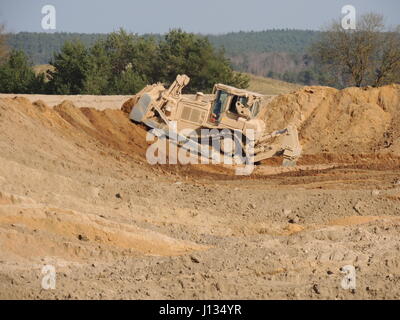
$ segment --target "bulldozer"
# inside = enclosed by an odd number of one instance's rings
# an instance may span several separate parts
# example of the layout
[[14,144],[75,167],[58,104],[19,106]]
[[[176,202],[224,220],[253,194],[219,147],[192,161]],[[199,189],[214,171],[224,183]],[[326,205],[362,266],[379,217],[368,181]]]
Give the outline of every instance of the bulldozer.
[[263,107],[263,95],[257,93],[223,84],[215,84],[211,96],[206,97],[203,93],[199,92],[191,96],[182,94],[182,89],[189,84],[190,78],[186,75],[177,75],[175,81],[166,89],[163,84],[159,83],[147,86],[134,96],[133,106],[129,113],[129,118],[134,122],[143,124],[152,129],[157,130],[180,146],[190,144],[201,148],[190,148],[190,150],[198,150],[200,156],[212,158],[219,153],[233,157],[240,158],[255,164],[262,160],[276,156],[283,156],[282,166],[294,166],[301,153],[301,147],[299,142],[297,128],[291,124],[283,129],[268,133],[265,127],[265,123],[260,117],[260,112]]

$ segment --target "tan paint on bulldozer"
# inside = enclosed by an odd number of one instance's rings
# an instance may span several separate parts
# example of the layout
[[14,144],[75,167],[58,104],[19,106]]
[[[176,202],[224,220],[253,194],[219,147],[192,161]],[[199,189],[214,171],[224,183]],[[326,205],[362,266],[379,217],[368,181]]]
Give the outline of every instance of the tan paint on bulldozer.
[[204,94],[199,92],[193,97],[182,96],[182,89],[189,83],[190,79],[187,75],[179,75],[167,90],[161,83],[149,85],[144,88],[123,106],[124,110],[129,112],[129,118],[136,122],[143,123],[152,128],[166,129],[171,121],[176,121],[178,132],[185,128],[199,131],[204,128],[221,130],[226,129],[242,133],[246,136],[247,130],[253,130],[254,138],[253,161],[258,162],[264,159],[279,155],[284,156],[283,165],[294,165],[301,153],[301,148],[296,127],[291,125],[284,129],[268,133],[263,120],[259,118],[261,109],[267,107],[263,102],[263,95],[243,89],[236,88],[222,84],[215,84],[211,99],[205,99]]

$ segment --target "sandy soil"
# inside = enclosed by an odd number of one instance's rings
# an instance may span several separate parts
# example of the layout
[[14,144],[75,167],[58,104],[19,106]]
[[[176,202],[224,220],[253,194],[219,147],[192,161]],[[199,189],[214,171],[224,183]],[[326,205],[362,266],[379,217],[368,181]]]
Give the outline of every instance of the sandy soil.
[[[123,112],[102,102],[110,98],[97,97],[78,108],[70,102],[59,104],[65,97],[40,97],[46,103],[59,105],[51,108],[42,103],[31,104],[37,97],[15,99],[1,96],[0,104],[0,299],[228,299],[400,299],[400,158],[391,148],[366,152],[385,143],[371,135],[357,154],[336,147],[324,152],[308,142],[312,115],[318,116],[314,111],[305,114],[308,98],[277,97],[288,101],[295,100],[303,114],[302,140],[307,147],[297,169],[287,170],[278,167],[275,159],[263,162],[250,177],[235,176],[232,169],[215,166],[149,166],[144,157],[147,146],[144,128],[130,123]],[[56,290],[44,290],[41,286],[43,275],[40,270],[48,263],[56,268]],[[351,264],[356,268],[356,290],[346,290],[340,285],[344,275],[340,269]],[[387,139],[397,140],[391,113],[378,122],[393,134]]]

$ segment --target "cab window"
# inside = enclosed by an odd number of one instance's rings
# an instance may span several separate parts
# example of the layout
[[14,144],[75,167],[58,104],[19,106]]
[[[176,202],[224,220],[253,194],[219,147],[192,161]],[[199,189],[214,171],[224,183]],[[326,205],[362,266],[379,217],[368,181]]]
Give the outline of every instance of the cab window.
[[221,120],[220,119],[221,115],[224,110],[225,105],[228,97],[228,93],[224,92],[226,91],[218,90],[216,96],[213,107],[212,115],[211,115],[214,120],[213,122]]
[[260,105],[258,101],[254,103],[252,107],[252,116],[253,118],[257,116],[260,110]]

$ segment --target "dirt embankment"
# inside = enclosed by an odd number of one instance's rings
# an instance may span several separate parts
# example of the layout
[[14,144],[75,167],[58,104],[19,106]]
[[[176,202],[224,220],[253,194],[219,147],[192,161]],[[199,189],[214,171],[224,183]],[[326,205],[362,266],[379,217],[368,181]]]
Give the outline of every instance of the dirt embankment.
[[96,108],[97,110],[114,109],[119,109],[124,102],[132,96],[126,95],[104,95],[100,96],[92,95],[53,95],[31,94],[0,94],[0,98],[8,98],[12,99],[15,97],[23,97],[27,99],[32,103],[36,101],[41,100],[49,106],[54,106],[59,104],[67,100],[72,102],[75,106],[80,107],[87,107]]
[[285,127],[289,122],[297,125],[299,130],[301,143],[305,154],[329,153],[346,154],[364,154],[374,152],[391,152],[400,156],[400,131],[399,127],[400,115],[400,85],[390,85],[380,88],[349,88],[342,90],[326,87],[306,87],[292,93],[279,96],[267,105],[262,116],[268,128],[273,130]]
[[[95,147],[101,146],[110,147],[122,153],[128,154],[135,158],[144,158],[145,152],[148,145],[145,138],[146,132],[141,126],[133,125],[122,111],[110,109],[100,110],[93,108],[84,107],[78,108],[71,101],[67,100],[53,107],[49,107],[46,103],[41,100],[36,101],[32,103],[24,97],[19,97],[12,99],[0,99],[0,107],[3,113],[2,117],[2,121],[10,126],[10,130],[19,130],[13,127],[14,124],[20,123],[19,128],[22,133],[24,129],[33,128],[37,128],[31,132],[34,136],[46,131],[52,135],[55,139],[60,138],[69,143],[90,145]],[[54,147],[58,147],[56,143]]]
[[[98,110],[91,108],[76,108],[70,100],[49,108],[41,99],[32,103],[24,97],[0,99],[0,146],[2,151],[0,157],[0,261],[21,261],[38,263],[38,257],[44,255],[74,261],[99,259],[105,261],[121,254],[133,256],[142,254],[175,255],[202,249],[204,247],[188,241],[178,240],[137,225],[128,220],[120,221],[106,218],[108,207],[98,203],[105,199],[99,194],[104,187],[113,189],[104,197],[118,200],[123,197],[119,194],[125,191],[123,187],[114,189],[126,175],[143,179],[152,174],[152,168],[144,162],[147,145],[145,138],[146,132],[142,127],[133,125],[121,110]],[[140,171],[131,169],[139,164]],[[135,210],[141,210],[139,205]]]

